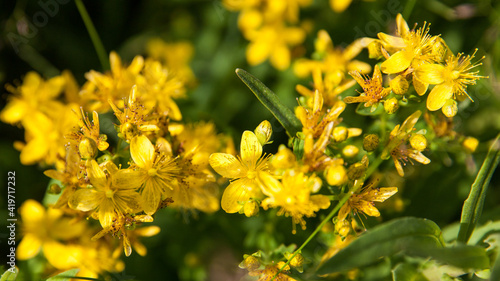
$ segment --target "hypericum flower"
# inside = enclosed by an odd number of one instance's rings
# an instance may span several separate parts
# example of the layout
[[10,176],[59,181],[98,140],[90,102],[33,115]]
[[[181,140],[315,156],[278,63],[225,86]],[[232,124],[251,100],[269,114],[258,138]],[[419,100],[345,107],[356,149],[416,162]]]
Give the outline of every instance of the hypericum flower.
[[69,139],[73,141],[79,146],[82,141],[86,139],[94,142],[98,150],[102,151],[106,150],[109,146],[107,142],[107,137],[105,134],[101,134],[100,131],[99,117],[97,112],[93,110],[92,117],[93,115],[92,121],[90,121],[88,115],[85,114],[82,107],[80,107],[80,114],[77,113],[79,118],[78,122],[79,130],[66,136]]
[[369,216],[376,217],[380,216],[379,210],[374,206],[374,202],[383,202],[387,199],[393,195],[398,191],[397,187],[374,188],[372,184],[368,184],[360,189],[359,191],[352,195],[339,211],[337,224],[343,224],[346,219],[348,215],[355,215],[359,213],[363,213]]
[[287,27],[283,22],[275,22],[277,23],[265,25],[257,30],[252,30],[251,32],[247,32],[245,37],[251,41],[247,48],[246,55],[249,65],[257,65],[269,59],[272,66],[279,70],[285,70],[290,66],[291,56],[291,52],[289,48],[302,43],[305,38],[305,32],[302,28],[296,27]]
[[110,109],[108,100],[112,100],[113,102],[117,103],[119,108],[123,108],[123,103],[122,99],[128,95],[132,86],[138,82],[136,81],[141,80],[140,73],[144,65],[144,58],[141,56],[136,56],[130,65],[126,67],[122,64],[121,59],[117,53],[113,51],[109,55],[111,71],[105,74],[92,70],[86,73],[85,76],[88,81],[83,85],[81,93],[83,99],[87,101],[88,106],[87,110],[92,111],[105,112]]
[[414,148],[408,147],[406,143],[412,135],[413,127],[417,122],[421,114],[419,110],[409,116],[401,125],[397,124],[390,134],[388,143],[380,156],[384,159],[389,158],[389,154],[393,159],[394,163],[399,175],[403,178],[404,172],[402,165],[409,161],[411,162],[410,158],[420,163],[425,164],[430,163],[430,159],[424,156],[421,151],[421,147]]
[[133,138],[130,145],[130,153],[135,165],[131,166],[132,169],[136,169],[138,173],[133,181],[140,185],[144,184],[141,193],[144,211],[146,214],[151,215],[156,212],[161,201],[166,195],[167,189],[173,190],[174,186],[172,182],[180,171],[175,160],[165,153],[157,151],[149,139],[146,136],[142,135]]
[[425,83],[436,85],[431,91],[427,99],[427,107],[431,112],[439,109],[450,99],[456,99],[458,95],[466,96],[472,100],[466,90],[467,85],[474,85],[478,79],[487,77],[478,75],[478,71],[472,71],[473,68],[481,65],[481,63],[472,64],[471,61],[478,49],[471,55],[465,56],[461,53],[456,56],[453,55],[447,58],[445,65],[437,64],[426,64],[422,65],[416,69],[415,73],[418,79]]
[[295,225],[299,223],[304,230],[306,227],[306,222],[303,217],[313,217],[318,210],[323,209],[327,209],[330,205],[330,201],[327,196],[321,195],[310,195],[316,192],[321,188],[321,180],[313,175],[309,177],[305,176],[304,173],[291,170],[285,173],[282,178],[281,182],[277,180],[271,175],[264,175],[270,183],[270,188],[263,190],[264,194],[270,196],[262,201],[262,205],[264,209],[273,208],[280,208],[277,215],[283,215],[292,217],[293,223],[293,233],[296,233]]
[[389,74],[398,73],[410,68],[415,68],[424,62],[430,62],[437,61],[440,59],[446,48],[437,51],[433,49],[435,43],[440,42],[437,36],[433,36],[429,35],[429,26],[425,24],[420,28],[416,30],[409,30],[408,26],[400,14],[398,14],[398,32],[401,37],[391,36],[383,33],[379,33],[378,36],[385,45],[388,45],[400,50],[393,54],[385,61],[380,66],[382,72]]
[[245,131],[242,136],[240,151],[241,158],[237,158],[230,154],[222,153],[214,153],[210,155],[209,162],[212,168],[218,173],[226,178],[231,179],[230,183],[224,192],[221,201],[222,208],[228,213],[233,213],[238,212],[249,199],[262,197],[262,190],[266,189],[269,184],[268,160],[271,155],[262,157],[262,146],[254,133],[250,131]]
[[16,257],[20,260],[25,260],[35,257],[43,248],[43,253],[51,265],[59,269],[67,269],[79,266],[81,254],[81,248],[75,245],[65,245],[63,243],[81,236],[87,226],[84,221],[73,222],[71,217],[65,217],[62,210],[50,208],[47,211],[41,204],[36,201],[29,199],[23,203],[19,210],[23,224],[22,229],[23,237],[17,248]]
[[57,170],[51,169],[44,171],[45,175],[53,179],[60,181],[64,186],[62,193],[59,197],[58,201],[54,204],[53,208],[60,208],[66,205],[71,197],[77,189],[77,188],[85,186],[84,177],[85,165],[83,165],[80,157],[76,149],[72,146],[68,146],[66,149],[65,165],[63,169],[59,169]]
[[368,77],[363,77],[358,71],[349,73],[363,89],[364,91],[360,96],[356,97],[348,97],[344,98],[344,102],[349,103],[357,103],[364,102],[365,107],[371,107],[371,112],[375,111],[377,107],[379,102],[389,94],[391,90],[390,88],[384,88],[382,84],[383,83],[382,76],[380,69],[378,65],[376,65],[371,79]]
[[41,112],[50,117],[59,117],[55,113],[59,111],[63,106],[60,102],[56,100],[64,88],[65,80],[62,76],[57,76],[45,81],[37,72],[28,72],[24,78],[23,84],[17,87],[10,85],[6,85],[6,89],[14,95],[9,96],[9,102],[0,114],[0,120],[5,123],[14,124],[21,122],[28,116]]
[[102,227],[106,228],[110,226],[116,218],[141,211],[140,196],[136,191],[139,187],[137,179],[138,173],[129,169],[118,170],[115,164],[107,161],[105,165],[107,173],[106,174],[93,158],[88,162],[87,167],[88,177],[93,188],[78,189],[70,199],[69,206],[75,209],[86,212],[93,211],[98,218]]

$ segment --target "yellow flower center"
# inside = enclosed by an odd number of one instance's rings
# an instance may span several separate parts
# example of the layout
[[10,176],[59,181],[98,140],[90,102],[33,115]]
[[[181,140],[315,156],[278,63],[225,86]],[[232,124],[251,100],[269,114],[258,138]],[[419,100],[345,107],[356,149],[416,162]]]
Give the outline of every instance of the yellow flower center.
[[291,204],[291,205],[295,203],[295,198],[294,198],[290,196],[286,198],[286,202],[287,204]]
[[106,197],[109,198],[113,198],[114,194],[114,191],[110,189],[107,189],[105,192]]
[[148,170],[148,175],[152,177],[157,175],[157,170],[158,169],[152,168]]
[[455,70],[451,72],[450,77],[452,80],[458,79],[460,75],[460,71]]
[[249,170],[247,174],[247,178],[252,179],[256,178],[257,174],[255,170]]

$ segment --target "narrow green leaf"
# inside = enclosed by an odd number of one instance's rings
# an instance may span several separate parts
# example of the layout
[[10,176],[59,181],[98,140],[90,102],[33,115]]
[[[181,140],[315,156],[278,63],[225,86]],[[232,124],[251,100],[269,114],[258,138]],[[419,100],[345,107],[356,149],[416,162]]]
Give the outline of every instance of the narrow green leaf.
[[414,265],[407,263],[400,263],[394,268],[392,272],[392,276],[394,281],[428,281],[428,279],[427,278],[423,276],[423,274],[419,272],[418,268]]
[[488,268],[490,264],[488,256],[486,252],[485,248],[479,246],[459,245],[458,246],[442,248],[424,249],[420,255],[426,257],[426,256],[431,257],[436,260],[442,263],[456,267],[464,269],[484,269]]
[[468,242],[468,244],[473,245],[478,245],[478,244],[483,242],[487,237],[493,233],[496,233],[500,232],[500,221],[490,222],[492,221],[490,221],[481,226],[476,228],[470,238]]
[[500,251],[498,251],[495,262],[491,268],[491,273],[489,281],[490,280],[500,280]]
[[481,215],[487,189],[492,176],[500,161],[500,134],[499,134],[490,148],[485,160],[484,161],[472,186],[468,197],[465,201],[463,206],[460,224],[460,229],[458,234],[457,241],[464,243],[467,243]]
[[[75,269],[68,270],[59,274],[46,279],[46,281],[68,281],[72,278],[74,278],[79,271],[80,269],[77,268]],[[85,280],[90,280],[88,279],[87,279]],[[93,278],[92,280],[94,280]],[[96,278],[95,280],[97,280]]]
[[0,281],[12,281],[16,280],[17,276],[19,272],[18,268],[16,267],[11,267],[4,272],[0,278]]
[[236,69],[236,73],[241,80],[246,84],[259,100],[275,117],[282,125],[285,129],[290,137],[295,137],[297,132],[301,131],[302,126],[300,120],[296,117],[291,109],[287,107],[279,100],[278,96],[274,93],[258,79],[244,70],[240,68]]
[[396,219],[378,226],[368,231],[321,265],[317,271],[318,274],[325,274],[349,270],[355,268],[368,265],[378,260],[382,257],[390,256],[399,252],[404,252],[411,255],[420,255],[423,249],[430,249],[442,247],[444,243],[441,236],[441,231],[435,223],[429,220],[410,217]]

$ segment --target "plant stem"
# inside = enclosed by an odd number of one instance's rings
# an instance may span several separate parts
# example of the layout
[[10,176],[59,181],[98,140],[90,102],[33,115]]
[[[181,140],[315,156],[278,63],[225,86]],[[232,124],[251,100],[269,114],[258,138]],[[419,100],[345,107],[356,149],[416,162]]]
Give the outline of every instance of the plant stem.
[[[352,190],[343,197],[332,210],[327,216],[317,227],[314,231],[306,240],[288,259],[288,260],[273,277],[271,281],[275,280],[275,279],[290,262],[316,235],[323,227],[326,223],[332,219],[333,217],[340,209],[349,199],[362,185],[364,181],[356,180]],[[380,157],[376,159],[381,159]]]
[[408,21],[414,7],[416,3],[416,0],[409,0],[406,4],[406,6],[405,6],[402,14],[404,19],[407,21]]
[[105,49],[100,38],[84,5],[82,0],[75,0],[75,3],[78,9],[84,23],[90,36],[97,54],[100,61],[101,65],[103,71],[110,69],[109,63]]

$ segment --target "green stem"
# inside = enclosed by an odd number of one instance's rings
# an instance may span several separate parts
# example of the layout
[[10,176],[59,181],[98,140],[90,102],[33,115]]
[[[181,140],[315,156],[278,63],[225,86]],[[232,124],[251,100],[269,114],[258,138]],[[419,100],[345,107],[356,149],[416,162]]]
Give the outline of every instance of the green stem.
[[95,49],[101,64],[102,69],[103,71],[111,69],[110,67],[106,52],[102,42],[97,32],[87,11],[82,1],[83,0],[75,0],[76,5],[82,18],[93,43]]
[[[327,216],[317,227],[314,231],[298,249],[290,256],[288,260],[273,277],[271,281],[275,280],[275,279],[290,262],[316,235],[323,227],[326,223],[332,219],[333,217],[340,209],[358,189],[362,186],[363,182],[361,180],[357,180],[354,185],[352,191],[346,194],[337,204]],[[381,159],[380,157],[377,159]]]
[[409,0],[406,4],[406,6],[405,6],[402,14],[404,19],[407,21],[408,21],[414,7],[416,3],[416,0]]

